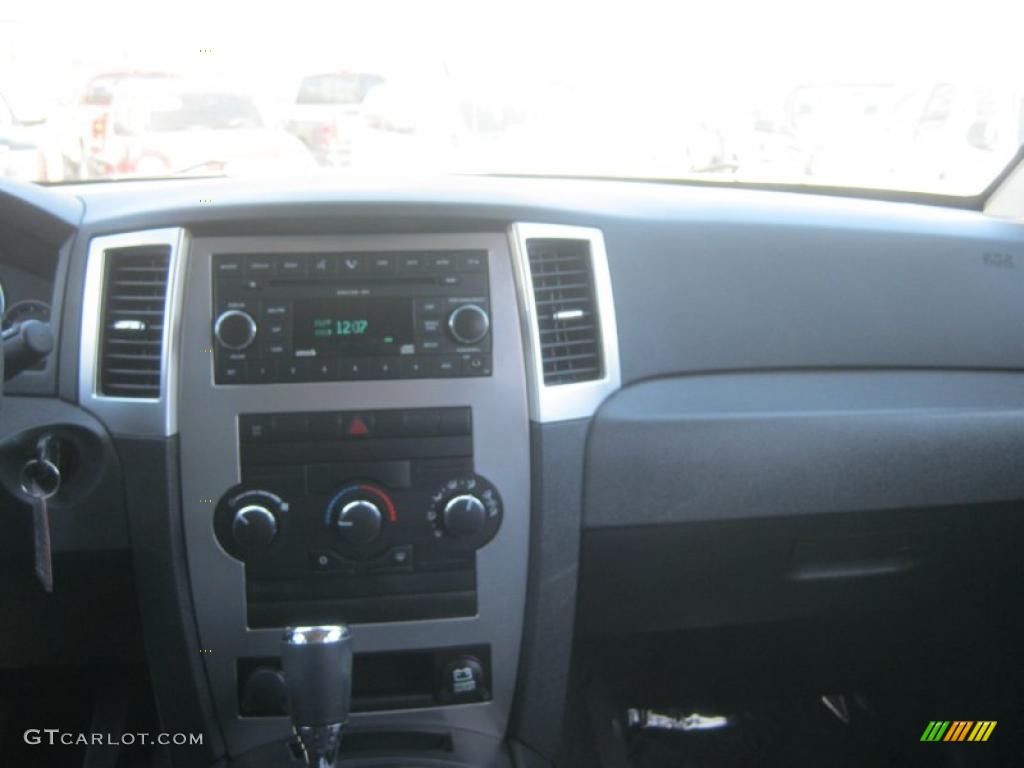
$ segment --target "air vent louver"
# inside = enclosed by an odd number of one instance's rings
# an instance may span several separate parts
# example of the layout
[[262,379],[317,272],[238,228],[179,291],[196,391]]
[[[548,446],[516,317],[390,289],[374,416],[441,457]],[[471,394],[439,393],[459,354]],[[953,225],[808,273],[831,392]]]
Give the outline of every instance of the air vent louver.
[[555,385],[594,380],[602,377],[602,357],[590,246],[586,240],[531,238],[526,241],[534,296],[545,385]]
[[163,334],[167,294],[170,248],[162,246],[109,250],[106,254],[101,339],[99,391],[106,396],[134,398],[156,398],[160,397]]

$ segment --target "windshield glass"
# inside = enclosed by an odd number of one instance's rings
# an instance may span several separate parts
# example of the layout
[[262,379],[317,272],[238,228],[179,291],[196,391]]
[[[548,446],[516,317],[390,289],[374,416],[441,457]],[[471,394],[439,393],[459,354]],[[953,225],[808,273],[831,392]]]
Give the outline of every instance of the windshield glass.
[[297,0],[271,8],[248,2],[102,0],[74,5],[61,0],[8,3],[0,14],[0,95],[12,115],[0,122],[0,176],[41,181],[114,180],[194,174],[261,175],[496,174],[612,177],[900,190],[962,196],[978,194],[998,176],[1024,142],[1024,77],[1016,60],[1023,11],[1018,0],[954,0],[948,3],[868,0],[686,3],[507,0],[408,2],[393,0]]

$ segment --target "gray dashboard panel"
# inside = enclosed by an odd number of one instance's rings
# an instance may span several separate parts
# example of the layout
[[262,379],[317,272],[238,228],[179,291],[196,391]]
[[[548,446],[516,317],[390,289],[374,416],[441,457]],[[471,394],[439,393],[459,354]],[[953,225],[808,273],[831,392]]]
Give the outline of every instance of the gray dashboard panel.
[[[504,522],[496,538],[478,553],[478,615],[470,618],[358,625],[353,630],[355,652],[379,651],[489,643],[492,650],[492,702],[397,712],[354,714],[354,727],[451,726],[503,739],[507,726],[518,669],[526,589],[530,514],[529,436],[524,357],[508,243],[504,234],[461,235],[227,238],[194,238],[191,244],[181,335],[180,430],[183,511],[189,573],[194,596],[201,647],[211,649],[204,662],[229,753],[235,755],[289,734],[287,718],[238,718],[234,659],[240,656],[276,656],[282,632],[246,628],[243,566],[221,550],[212,533],[212,505],[202,499],[216,499],[240,478],[236,420],[239,413],[468,405],[472,407],[476,471],[494,481],[505,502]],[[484,248],[490,253],[494,376],[488,378],[225,386],[213,386],[210,265],[212,253],[417,249]]]
[[734,374],[665,378],[628,387],[607,401],[593,422],[587,451],[584,526],[594,528],[765,518],[776,516],[953,506],[1024,499],[1024,373],[912,371],[844,372]]
[[737,209],[729,216],[685,224],[677,221],[632,223],[605,230],[618,314],[623,380],[628,382],[671,373],[745,369],[829,367],[939,367],[1024,368],[1024,342],[1012,329],[1024,328],[1024,227],[977,220],[936,219],[888,216],[866,219],[856,215],[807,211],[807,219],[760,221],[756,211]]
[[1024,301],[1020,301],[1024,255],[1024,225],[967,210],[806,194],[630,182],[462,177],[424,181],[308,179],[170,181],[74,188],[88,202],[86,226],[101,231],[187,224],[195,233],[403,232],[499,230],[518,220],[594,227],[603,231],[613,286],[623,383],[674,373],[767,368],[861,366],[1024,368],[1024,346],[1016,329],[1024,327]]

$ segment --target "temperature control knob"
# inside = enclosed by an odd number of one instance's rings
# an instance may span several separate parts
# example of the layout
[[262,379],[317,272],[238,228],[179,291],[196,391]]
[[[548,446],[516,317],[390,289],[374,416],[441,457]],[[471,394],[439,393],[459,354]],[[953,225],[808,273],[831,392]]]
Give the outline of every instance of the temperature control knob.
[[449,332],[456,341],[465,344],[475,344],[485,338],[489,330],[489,317],[486,311],[476,304],[465,304],[457,308],[449,315],[448,322]]
[[268,546],[275,538],[278,530],[277,519],[273,512],[266,506],[259,504],[248,504],[236,510],[232,523],[232,534],[235,541],[241,548],[252,549]]
[[214,336],[220,345],[231,350],[243,350],[250,346],[257,336],[257,325],[251,315],[241,310],[228,310],[219,315],[214,325]]
[[375,504],[367,500],[359,499],[344,504],[339,511],[335,525],[338,535],[344,542],[356,546],[362,546],[373,542],[380,534],[383,523],[383,519],[380,508]]
[[445,505],[442,512],[442,526],[445,533],[458,537],[467,537],[477,535],[483,529],[487,519],[487,511],[482,501],[477,497],[471,494],[461,494],[451,498]]
[[360,557],[373,554],[387,546],[393,525],[397,520],[395,505],[389,495],[382,489],[370,484],[351,484],[343,488],[331,499],[326,508],[323,523],[332,533],[333,545],[349,556]]

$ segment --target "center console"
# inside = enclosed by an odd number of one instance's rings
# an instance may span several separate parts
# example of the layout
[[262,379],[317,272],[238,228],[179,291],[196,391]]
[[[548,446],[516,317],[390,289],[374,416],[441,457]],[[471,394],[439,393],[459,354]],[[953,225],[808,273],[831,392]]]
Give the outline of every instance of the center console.
[[351,731],[422,734],[438,739],[493,737],[498,746],[507,730],[522,637],[529,536],[529,462],[526,372],[512,256],[503,234],[412,236],[262,237],[202,237],[191,240],[185,258],[178,380],[182,503],[190,579],[205,669],[229,755],[237,756],[290,735],[289,721],[275,704],[282,630],[288,625],[342,623],[350,625],[354,655]]

